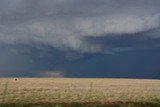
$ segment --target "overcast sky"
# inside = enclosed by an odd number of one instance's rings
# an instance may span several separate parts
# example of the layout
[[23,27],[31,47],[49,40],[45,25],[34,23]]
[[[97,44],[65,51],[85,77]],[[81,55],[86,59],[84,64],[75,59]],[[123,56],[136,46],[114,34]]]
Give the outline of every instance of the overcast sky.
[[24,77],[28,76],[33,77],[37,76],[66,77],[116,77],[139,78],[156,78],[160,79],[160,0],[0,0],[0,76],[20,76]]

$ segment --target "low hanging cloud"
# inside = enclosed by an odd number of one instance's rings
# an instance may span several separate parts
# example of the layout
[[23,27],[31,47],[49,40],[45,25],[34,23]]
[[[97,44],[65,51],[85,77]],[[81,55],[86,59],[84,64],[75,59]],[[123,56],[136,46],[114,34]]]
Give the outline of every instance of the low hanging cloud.
[[45,72],[39,73],[35,76],[42,77],[46,77],[49,78],[47,77],[54,78],[61,78],[65,77],[65,73],[60,71],[45,71],[47,72],[43,71]]
[[[132,1],[123,0],[119,1],[113,0],[101,0],[103,1],[89,0],[84,1],[78,0],[70,0],[67,2],[64,0],[18,0],[13,1],[11,0],[2,0],[0,3],[0,44],[8,44],[12,45],[17,44],[23,44],[27,45],[44,44],[63,51],[73,51],[81,53],[98,53],[106,51],[100,42],[96,43],[86,41],[85,38],[90,37],[106,37],[112,35],[116,36],[140,33],[155,29],[159,29],[160,23],[160,10],[159,6],[160,2],[157,0],[150,1],[148,0],[137,0],[132,3]],[[152,37],[153,35],[149,35]]]

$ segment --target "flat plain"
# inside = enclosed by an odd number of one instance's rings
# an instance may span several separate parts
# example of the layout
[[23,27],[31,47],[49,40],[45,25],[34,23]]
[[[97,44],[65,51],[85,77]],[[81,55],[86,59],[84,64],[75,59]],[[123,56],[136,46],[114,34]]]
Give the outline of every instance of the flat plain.
[[134,79],[101,79],[95,78],[91,79],[83,78],[76,79],[78,78],[15,78],[0,78],[0,104],[13,104],[18,102],[19,103],[38,103],[70,103],[79,102],[77,103],[93,102],[110,103],[119,102],[123,103],[124,102],[138,102],[155,103],[159,103],[160,101],[160,80]]

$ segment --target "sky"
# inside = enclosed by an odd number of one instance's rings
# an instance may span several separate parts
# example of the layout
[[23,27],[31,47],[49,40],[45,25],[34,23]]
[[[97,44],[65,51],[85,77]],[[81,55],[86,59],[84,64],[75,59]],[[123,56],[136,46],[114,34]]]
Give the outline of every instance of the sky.
[[0,77],[57,77],[102,78],[137,78],[156,79],[160,79],[160,0],[84,0],[0,0]]

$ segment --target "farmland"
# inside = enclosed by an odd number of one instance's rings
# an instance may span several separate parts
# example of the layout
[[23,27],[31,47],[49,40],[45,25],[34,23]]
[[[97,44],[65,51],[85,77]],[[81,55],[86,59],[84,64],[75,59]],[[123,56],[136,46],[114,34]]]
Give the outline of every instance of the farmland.
[[5,104],[11,105],[19,103],[22,104],[42,104],[40,105],[47,104],[69,104],[73,103],[86,104],[92,104],[96,103],[113,105],[114,104],[120,103],[124,104],[131,103],[140,104],[138,103],[147,104],[159,104],[160,102],[160,80],[130,79],[91,79],[83,78],[79,79],[73,78],[17,78],[17,80],[14,78],[0,78],[0,104],[3,105],[7,105]]

